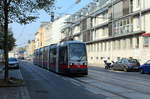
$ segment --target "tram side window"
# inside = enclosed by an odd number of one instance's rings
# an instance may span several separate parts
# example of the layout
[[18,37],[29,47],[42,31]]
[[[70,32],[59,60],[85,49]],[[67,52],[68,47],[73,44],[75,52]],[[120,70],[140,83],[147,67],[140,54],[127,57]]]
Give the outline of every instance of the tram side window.
[[59,57],[60,64],[67,64],[67,47],[61,47],[59,51],[60,54]]
[[50,63],[56,63],[56,48],[52,48],[54,49],[51,49],[50,54]]

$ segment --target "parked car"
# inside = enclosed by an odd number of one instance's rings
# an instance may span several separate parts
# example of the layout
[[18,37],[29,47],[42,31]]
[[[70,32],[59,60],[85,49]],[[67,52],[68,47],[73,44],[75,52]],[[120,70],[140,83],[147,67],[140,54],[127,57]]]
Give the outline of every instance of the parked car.
[[130,70],[138,70],[140,65],[140,64],[137,59],[131,59],[123,58],[118,61],[112,64],[112,65],[111,69],[116,70],[122,70],[126,72],[128,72]]
[[148,60],[148,61],[139,67],[139,69],[141,73],[142,74],[146,73],[150,73],[150,60]]
[[12,69],[19,69],[19,63],[17,59],[15,58],[9,58],[8,60],[9,68]]

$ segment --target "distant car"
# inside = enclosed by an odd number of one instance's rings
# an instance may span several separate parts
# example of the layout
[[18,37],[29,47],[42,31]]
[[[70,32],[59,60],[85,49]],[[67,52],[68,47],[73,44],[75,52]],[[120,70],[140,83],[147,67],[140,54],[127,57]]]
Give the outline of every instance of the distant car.
[[142,74],[146,73],[150,73],[150,60],[148,60],[148,61],[139,67],[139,69],[141,73]]
[[137,59],[131,59],[123,58],[118,61],[112,64],[112,65],[111,69],[116,70],[122,70],[126,72],[128,72],[130,70],[138,70],[140,65],[140,64]]
[[12,69],[19,69],[19,63],[17,59],[15,58],[9,58],[8,60],[9,68]]

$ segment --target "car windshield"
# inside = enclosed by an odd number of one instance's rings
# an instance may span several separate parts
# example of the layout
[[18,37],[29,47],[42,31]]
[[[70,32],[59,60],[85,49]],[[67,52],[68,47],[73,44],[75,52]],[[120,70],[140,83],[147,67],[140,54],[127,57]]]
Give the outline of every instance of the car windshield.
[[77,61],[86,60],[86,49],[85,44],[70,44],[69,47],[70,56],[69,54],[70,58],[70,60],[75,60],[73,61],[79,60]]
[[146,64],[150,64],[150,60],[146,62]]
[[12,61],[17,61],[17,59],[15,58],[10,58],[7,60]]
[[135,59],[131,59],[127,61],[130,63],[137,63],[137,60]]

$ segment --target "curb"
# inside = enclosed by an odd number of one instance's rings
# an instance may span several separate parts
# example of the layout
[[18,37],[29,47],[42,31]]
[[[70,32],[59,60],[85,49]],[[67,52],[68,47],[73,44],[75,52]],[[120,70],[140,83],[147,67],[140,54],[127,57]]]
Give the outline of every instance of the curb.
[[[23,87],[20,87],[20,99],[31,99],[31,98],[27,89],[24,85]],[[23,77],[20,70],[19,69],[17,73],[18,73],[19,78],[23,80]],[[20,74],[19,75],[19,73],[20,73]]]

